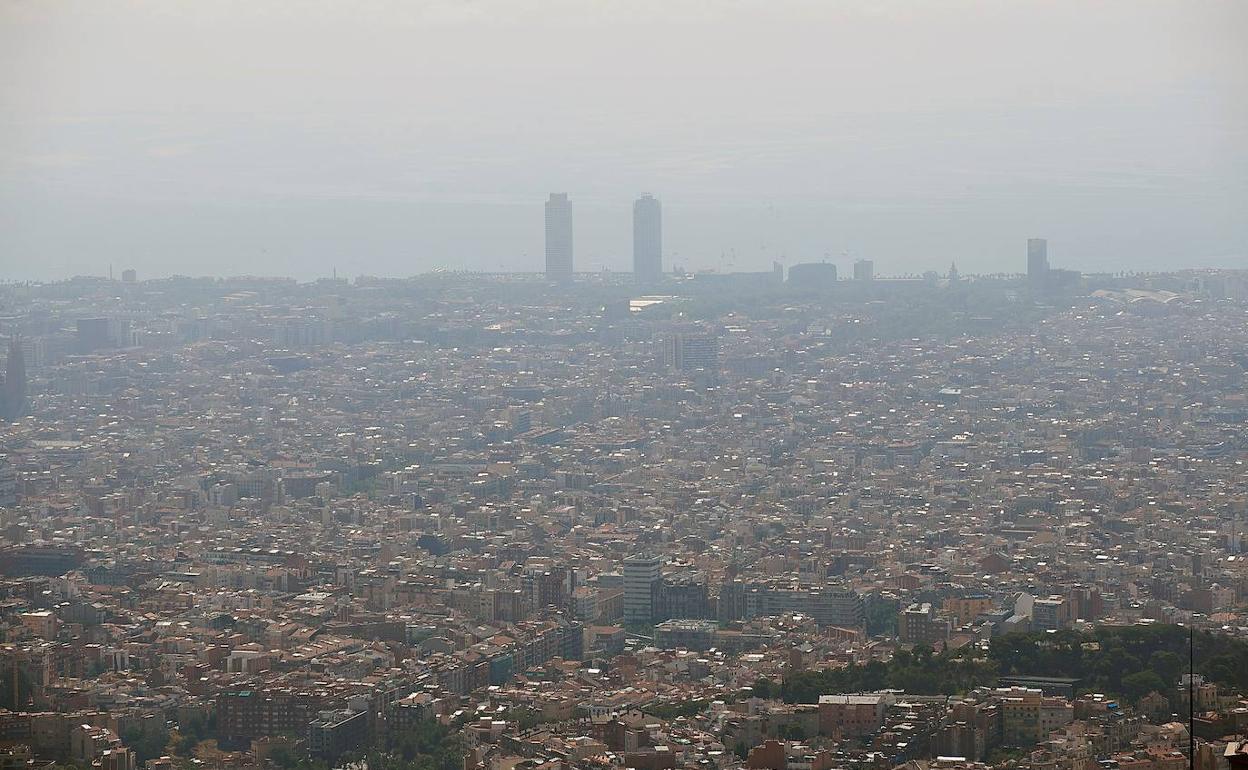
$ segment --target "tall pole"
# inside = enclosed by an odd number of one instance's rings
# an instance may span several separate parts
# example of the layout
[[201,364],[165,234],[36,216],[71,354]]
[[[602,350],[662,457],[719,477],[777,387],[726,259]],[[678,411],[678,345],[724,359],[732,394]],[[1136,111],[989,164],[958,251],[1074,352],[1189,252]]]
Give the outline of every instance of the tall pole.
[[1189,627],[1189,766],[1190,770],[1195,770],[1195,746],[1194,723],[1194,697],[1195,693],[1194,674],[1194,653],[1195,631],[1194,624]]

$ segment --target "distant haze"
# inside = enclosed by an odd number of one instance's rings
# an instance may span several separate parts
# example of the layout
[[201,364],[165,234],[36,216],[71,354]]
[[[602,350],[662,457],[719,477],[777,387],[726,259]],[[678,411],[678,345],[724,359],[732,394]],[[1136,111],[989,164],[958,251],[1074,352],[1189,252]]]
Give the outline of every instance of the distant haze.
[[1237,0],[847,1],[823,0],[433,0],[338,2],[279,0],[0,0],[0,279],[50,279],[134,267],[143,278],[173,274],[408,275],[434,269],[541,271],[543,264],[543,202],[550,191],[569,192],[575,208],[577,270],[631,270],[631,201],[646,191],[664,204],[664,268],[767,269],[771,263],[874,258],[880,275],[945,269],[955,259],[961,272],[1022,271],[1027,236],[1048,237],[1052,265],[1095,271],[1248,265],[1248,3]]

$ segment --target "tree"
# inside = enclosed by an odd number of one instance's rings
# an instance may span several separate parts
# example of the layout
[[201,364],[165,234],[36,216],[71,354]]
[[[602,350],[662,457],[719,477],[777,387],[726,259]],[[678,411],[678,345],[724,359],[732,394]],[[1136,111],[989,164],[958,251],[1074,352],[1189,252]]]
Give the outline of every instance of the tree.
[[1135,703],[1144,696],[1152,692],[1159,692],[1167,688],[1165,683],[1154,670],[1142,670],[1122,676],[1122,690],[1124,695]]
[[913,648],[912,653],[918,664],[924,667],[928,667],[932,660],[935,651],[930,645],[919,644]]
[[862,676],[862,685],[861,689],[865,691],[873,691],[882,689],[886,686],[887,680],[888,666],[884,662],[877,660],[871,660],[863,667]]
[[1185,663],[1179,655],[1169,650],[1157,650],[1149,657],[1149,667],[1165,682],[1167,687],[1173,687],[1185,669]]
[[778,688],[775,683],[768,679],[760,677],[753,684],[752,688],[754,696],[765,699],[773,699],[779,695]]
[[191,735],[195,737],[197,741],[201,741],[207,736],[208,726],[203,718],[198,716],[192,716],[186,722],[186,724],[179,724],[178,729],[180,734],[185,735]]
[[466,748],[460,735],[452,733],[450,729],[430,717],[416,722],[410,730],[391,738],[386,754],[377,754],[375,763],[370,759],[369,770],[461,770]]
[[181,735],[175,744],[174,753],[180,756],[189,757],[194,755],[194,751],[200,742],[190,733]]
[[121,736],[123,744],[132,749],[139,763],[165,755],[170,736],[167,728],[162,724],[151,729],[133,728],[123,731]]
[[645,713],[667,720],[683,716],[692,716],[702,712],[709,703],[704,699],[696,699],[679,703],[671,703],[649,706],[644,709]]
[[875,636],[881,635],[892,636],[896,634],[897,619],[899,604],[896,600],[888,599],[872,595],[864,604],[864,609],[866,617],[866,628],[868,635]]
[[782,740],[795,741],[804,741],[807,737],[804,730],[800,724],[785,724],[780,727],[779,731],[779,736]]
[[289,747],[285,745],[276,745],[269,754],[269,757],[276,766],[283,768],[291,768],[295,767],[297,763],[297,759]]

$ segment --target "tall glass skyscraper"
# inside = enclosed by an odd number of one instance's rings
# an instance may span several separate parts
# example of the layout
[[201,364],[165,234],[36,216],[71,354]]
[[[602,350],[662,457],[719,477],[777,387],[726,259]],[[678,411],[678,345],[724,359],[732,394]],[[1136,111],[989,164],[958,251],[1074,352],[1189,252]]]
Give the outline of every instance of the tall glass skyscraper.
[[1034,282],[1042,281],[1050,270],[1047,258],[1047,240],[1042,238],[1030,238],[1027,242],[1027,268],[1028,278]]
[[638,281],[644,283],[655,283],[660,279],[662,272],[662,242],[661,203],[650,194],[644,194],[634,202],[633,213],[633,270]]
[[573,232],[571,204],[567,193],[551,193],[545,205],[545,228],[546,274],[549,279],[564,281],[571,280],[574,272],[573,261]]

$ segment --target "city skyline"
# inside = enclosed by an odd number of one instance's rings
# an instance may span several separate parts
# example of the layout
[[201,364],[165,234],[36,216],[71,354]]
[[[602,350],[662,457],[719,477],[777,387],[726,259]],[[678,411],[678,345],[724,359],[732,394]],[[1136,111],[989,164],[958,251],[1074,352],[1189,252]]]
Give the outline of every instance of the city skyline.
[[1248,5],[1204,0],[888,3],[741,2],[562,3],[558,13],[527,2],[432,3],[419,9],[365,0],[356,14],[322,4],[296,13],[275,0],[219,5],[175,0],[155,5],[125,0],[100,6],[68,1],[0,6],[0,64],[5,119],[0,127],[0,277],[41,279],[106,272],[106,264],[128,264],[145,276],[260,273],[311,278],[328,274],[402,276],[435,270],[528,271],[544,254],[538,202],[551,190],[569,190],[576,199],[577,270],[631,270],[630,223],[618,214],[643,190],[663,198],[665,258],[686,269],[766,270],[778,258],[791,264],[842,255],[872,258],[897,273],[943,270],[954,260],[967,273],[989,273],[1013,263],[1017,237],[1042,232],[1061,248],[1062,263],[1090,272],[1248,266],[1248,106],[1248,51],[1240,40]]
[[[692,256],[663,248],[669,223],[679,232],[682,214],[698,210],[678,206],[673,220],[664,222],[660,200],[646,192],[632,200],[632,217],[627,230],[620,224],[627,219],[626,206],[576,202],[577,215],[573,217],[570,193],[551,193],[544,205],[546,225],[533,229],[531,206],[524,208],[529,230],[538,229],[545,234],[538,258],[545,254],[545,263],[534,261],[532,254],[491,265],[434,264],[417,271],[405,272],[403,268],[375,271],[350,269],[360,265],[356,260],[327,261],[313,270],[297,259],[298,266],[286,272],[241,269],[231,272],[183,273],[165,268],[136,270],[148,279],[183,274],[212,276],[245,275],[269,275],[309,280],[336,275],[374,275],[380,277],[404,277],[429,272],[550,273],[550,259],[563,260],[558,254],[565,251],[571,255],[572,274],[607,272],[636,274],[638,262],[638,203],[652,201],[658,218],[657,254],[662,274],[677,269],[693,272],[755,272],[769,269],[776,263],[788,266],[813,262],[839,263],[844,274],[851,274],[855,263],[863,260],[886,266],[880,276],[920,275],[932,271],[943,272],[951,262],[964,265],[960,272],[970,275],[1027,273],[1027,265],[1019,270],[1012,252],[1017,253],[1016,245],[993,252],[993,257],[976,259],[972,252],[953,249],[950,257],[907,255],[881,263],[869,242],[856,249],[838,248],[832,243],[820,253],[779,253],[760,244],[757,250],[730,248],[716,255],[701,253]],[[1087,251],[1080,243],[1061,242],[1059,249],[1068,263],[1086,266],[1086,272],[1169,272],[1185,269],[1235,269],[1248,266],[1248,260],[1233,256],[1152,261],[1123,258],[1089,260],[1079,256]],[[38,273],[23,274],[24,264],[0,276],[0,280],[61,280],[79,275],[105,276],[115,269],[134,269],[135,264],[151,265],[140,259],[95,265],[81,271],[58,273],[44,265]],[[582,229],[582,219],[589,219],[599,237],[594,249],[587,255],[570,233]],[[549,216],[553,202],[563,224],[555,228],[566,231],[567,246],[552,245]],[[609,232],[611,245],[605,245],[603,232]],[[1047,242],[1048,238],[1030,239]]]
[[[544,205],[545,259],[543,268],[502,271],[520,274],[542,272],[548,279],[560,282],[569,280],[578,273],[594,272],[576,269],[573,208],[570,193],[550,193]],[[632,202],[632,250],[631,273],[642,284],[657,282],[665,273],[662,233],[662,207],[660,201],[651,193],[643,193]],[[1026,242],[1026,262],[1022,271],[997,270],[990,274],[1023,273],[1034,281],[1043,277],[1050,269],[1047,238],[1030,237]],[[870,280],[876,276],[875,260],[846,253],[841,256],[851,270],[845,271],[856,280]],[[836,261],[825,255],[822,259],[789,263],[783,259],[774,259],[771,266],[784,268],[817,263],[836,265]],[[138,273],[134,268],[121,269],[121,281],[133,283]],[[917,273],[883,273],[883,277],[902,275],[917,276]],[[735,261],[722,260],[720,266],[735,265]],[[108,265],[108,278],[112,278],[114,265]],[[682,270],[679,264],[671,264],[671,270]],[[721,270],[718,272],[741,272],[734,270]],[[336,266],[331,273],[337,278]],[[925,270],[923,275],[937,271]]]

